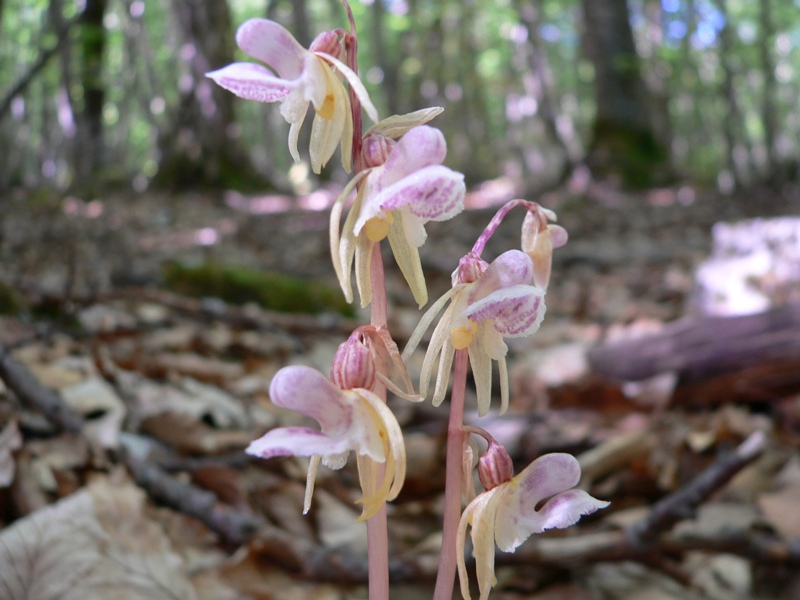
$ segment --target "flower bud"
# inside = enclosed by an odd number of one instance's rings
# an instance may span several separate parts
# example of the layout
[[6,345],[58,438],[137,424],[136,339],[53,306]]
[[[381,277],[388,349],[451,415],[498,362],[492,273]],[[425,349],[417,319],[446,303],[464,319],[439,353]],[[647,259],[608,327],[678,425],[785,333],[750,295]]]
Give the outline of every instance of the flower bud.
[[379,166],[385,163],[392,151],[396,143],[393,139],[378,133],[370,133],[364,137],[362,148],[362,156],[365,168],[371,168]]
[[320,52],[328,54],[336,58],[339,58],[341,46],[338,33],[335,31],[326,31],[321,33],[314,39],[309,48],[310,52]]
[[371,389],[375,381],[375,368],[372,354],[366,344],[362,342],[360,334],[352,334],[348,340],[340,345],[335,354],[331,367],[331,381],[341,389],[346,390],[357,388]]
[[510,456],[503,446],[492,440],[483,456],[478,460],[478,474],[482,485],[487,491],[492,489],[503,483],[511,480],[513,476],[513,463]]
[[453,273],[451,278],[453,286],[462,283],[472,283],[478,279],[488,267],[488,263],[472,252],[471,252],[460,259],[458,267]]

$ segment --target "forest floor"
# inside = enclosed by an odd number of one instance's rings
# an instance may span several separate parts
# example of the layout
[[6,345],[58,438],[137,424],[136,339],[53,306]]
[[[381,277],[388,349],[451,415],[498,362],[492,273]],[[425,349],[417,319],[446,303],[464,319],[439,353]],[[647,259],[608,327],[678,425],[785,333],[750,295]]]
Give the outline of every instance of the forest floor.
[[[296,416],[271,405],[267,392],[271,375],[287,364],[309,364],[327,374],[335,349],[367,315],[287,313],[186,295],[167,276],[173,266],[217,265],[290,274],[323,286],[337,286],[328,254],[328,210],[334,191],[303,197],[188,194],[31,201],[22,195],[10,199],[0,226],[0,275],[16,292],[17,315],[1,317],[0,340],[0,598],[13,599],[366,599],[366,534],[357,523],[358,480],[353,459],[342,471],[320,470],[311,512],[302,516],[306,465],[295,459],[259,461],[244,456],[243,447],[272,427],[298,422]],[[695,361],[696,346],[659,346],[666,367],[653,367],[639,382],[623,381],[590,357],[610,344],[667,335],[678,322],[725,331],[725,317],[796,307],[800,297],[800,227],[797,220],[771,220],[800,214],[800,197],[766,192],[731,198],[688,186],[631,193],[596,183],[581,191],[561,189],[538,200],[556,212],[571,241],[556,251],[544,323],[536,336],[508,343],[512,395],[509,413],[478,418],[468,391],[467,421],[485,428],[509,449],[519,469],[546,452],[565,451],[580,457],[584,476],[581,486],[612,505],[569,529],[534,536],[513,554],[498,553],[496,599],[644,600],[800,598],[800,517],[800,377],[800,323],[792,316],[779,326],[780,365],[769,352],[705,370]],[[446,409],[389,400],[405,432],[409,465],[405,488],[389,509],[393,600],[431,598],[437,562],[443,494]],[[431,299],[448,289],[450,274],[504,199],[504,182],[492,182],[469,196],[470,209],[450,222],[428,224],[429,239],[422,252]],[[391,260],[386,258],[391,330],[401,349],[421,315]],[[512,213],[487,248],[484,259],[518,246],[522,214]]]

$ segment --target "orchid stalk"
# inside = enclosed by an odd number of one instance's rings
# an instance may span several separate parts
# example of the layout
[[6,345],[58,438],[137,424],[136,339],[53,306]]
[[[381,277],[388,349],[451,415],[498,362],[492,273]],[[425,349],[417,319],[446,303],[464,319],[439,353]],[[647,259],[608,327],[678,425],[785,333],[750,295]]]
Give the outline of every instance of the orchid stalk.
[[[330,251],[334,269],[347,302],[354,302],[353,282],[362,307],[370,307],[370,324],[358,327],[335,353],[329,378],[308,367],[288,366],[275,373],[269,388],[271,402],[317,420],[319,427],[275,427],[250,444],[245,452],[258,457],[309,456],[303,513],[310,510],[318,468],[341,469],[352,452],[356,457],[362,496],[357,502],[367,526],[370,600],[389,600],[388,539],[386,503],[398,497],[406,475],[406,457],[402,429],[386,403],[387,391],[413,403],[424,400],[433,385],[432,404],[441,405],[452,380],[447,443],[445,509],[435,600],[451,600],[457,572],[464,598],[470,598],[463,546],[471,526],[481,600],[486,599],[494,583],[494,548],[512,552],[527,536],[551,527],[565,527],[606,504],[573,487],[581,474],[573,456],[546,454],[513,478],[511,458],[485,431],[464,426],[466,376],[471,369],[476,386],[478,415],[483,416],[491,409],[493,366],[497,362],[500,385],[500,413],[510,406],[505,339],[530,335],[538,329],[545,314],[545,294],[550,276],[553,250],[567,242],[566,230],[555,224],[555,214],[531,201],[514,200],[500,209],[452,274],[452,288],[427,309],[401,355],[389,331],[382,243],[385,239],[414,299],[421,309],[429,300],[419,251],[427,239],[426,223],[451,219],[464,210],[465,176],[445,166],[447,144],[441,132],[428,124],[444,109],[436,107],[380,119],[358,75],[356,24],[347,1],[342,0],[350,27],[320,33],[307,50],[274,20],[252,19],[240,26],[235,39],[242,50],[261,63],[235,63],[207,75],[217,83],[243,99],[278,104],[289,127],[289,152],[296,162],[302,161],[297,139],[310,105],[314,114],[308,155],[313,172],[321,173],[339,147],[343,169],[354,174],[335,201],[330,214]],[[526,209],[519,249],[510,249],[489,262],[481,258],[482,251],[507,214],[516,206]],[[490,446],[478,462],[478,474],[485,491],[475,496],[471,447],[467,443],[467,431],[485,436]],[[404,364],[433,326],[422,368],[418,394]],[[374,124],[363,132],[362,110]],[[553,496],[542,508],[536,505],[549,496]]]

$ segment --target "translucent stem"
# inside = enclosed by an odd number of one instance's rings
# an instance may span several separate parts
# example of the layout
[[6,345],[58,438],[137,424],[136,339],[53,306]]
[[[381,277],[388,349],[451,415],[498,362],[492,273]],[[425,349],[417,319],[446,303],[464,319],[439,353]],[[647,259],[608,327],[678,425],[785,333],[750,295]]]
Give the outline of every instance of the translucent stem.
[[463,425],[465,392],[468,360],[468,349],[456,350],[452,390],[451,395],[446,458],[446,474],[445,507],[439,566],[433,600],[452,600],[456,568],[456,540],[462,505],[462,463],[464,452],[464,430]]
[[[388,539],[386,504],[367,521],[368,560],[369,568],[369,600],[389,600]],[[387,316],[387,302],[382,254],[380,244],[375,244],[371,256],[371,283],[372,287],[371,318],[370,322],[374,327],[386,326]],[[377,382],[374,391],[384,402],[386,398],[386,388]],[[378,472],[375,481],[380,483],[384,476],[384,465],[378,465]]]

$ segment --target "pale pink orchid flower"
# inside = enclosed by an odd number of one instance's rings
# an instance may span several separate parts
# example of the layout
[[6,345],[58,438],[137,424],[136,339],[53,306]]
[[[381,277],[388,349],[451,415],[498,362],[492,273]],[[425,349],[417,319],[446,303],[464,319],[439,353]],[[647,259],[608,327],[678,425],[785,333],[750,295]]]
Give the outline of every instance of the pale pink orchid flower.
[[[320,463],[333,469],[339,469],[344,466],[351,450],[357,454],[359,475],[365,496],[357,502],[362,504],[361,521],[370,518],[388,501],[394,499],[402,487],[405,478],[406,460],[402,431],[392,412],[376,394],[365,388],[341,389],[314,369],[304,366],[290,366],[279,370],[273,378],[270,387],[270,399],[277,406],[289,409],[315,419],[320,425],[320,430],[304,427],[284,427],[273,429],[247,446],[246,453],[265,459],[283,456],[302,456],[311,458],[307,481],[304,513],[309,511],[317,469]],[[382,480],[378,480],[378,464],[386,466]]]
[[[348,184],[333,206],[330,229],[332,260],[343,291],[349,303],[353,300],[351,272],[355,261],[356,282],[363,307],[371,302],[370,260],[374,246],[387,237],[396,261],[420,307],[427,303],[428,295],[418,249],[426,240],[425,224],[430,221],[445,221],[463,211],[466,191],[463,175],[442,165],[448,149],[441,131],[426,125],[419,125],[408,130],[397,142],[382,134],[372,133],[364,138],[364,157],[368,167]],[[359,190],[341,232],[339,228],[344,202],[358,184]]]
[[[465,508],[460,520],[457,536],[457,563],[462,596],[466,600],[471,600],[465,557],[466,530],[470,525],[480,600],[487,600],[491,589],[496,583],[494,567],[496,546],[503,552],[512,552],[531,535],[553,528],[566,528],[578,522],[581,517],[608,506],[609,502],[597,500],[585,491],[573,488],[580,480],[581,470],[577,459],[566,453],[551,453],[538,458],[516,476],[480,494]],[[546,503],[537,510],[537,504],[546,499]]]
[[290,125],[289,149],[296,163],[301,162],[297,146],[299,133],[310,103],[315,111],[309,150],[312,169],[317,173],[326,165],[340,143],[343,167],[349,172],[352,149],[353,125],[349,96],[340,78],[344,77],[373,122],[378,121],[377,112],[357,74],[341,61],[339,33],[335,31],[324,32],[315,39],[308,51],[302,47],[286,29],[274,21],[256,18],[248,20],[239,27],[236,36],[237,45],[248,55],[266,64],[269,68],[253,63],[236,63],[206,74],[222,87],[245,99],[268,103],[281,102],[280,113]]
[[434,406],[441,404],[447,391],[455,350],[467,349],[476,388],[478,412],[482,416],[488,412],[491,400],[492,360],[497,361],[499,366],[501,397],[500,413],[505,412],[509,403],[508,376],[506,358],[508,348],[503,339],[531,335],[539,328],[545,313],[544,290],[532,284],[534,268],[531,258],[520,250],[509,250],[488,264],[472,253],[463,258],[453,276],[453,287],[433,304],[420,321],[403,352],[403,359],[407,361],[438,314],[449,301],[448,306],[434,330],[422,365],[419,393],[423,398],[427,396],[431,376],[438,362],[438,368],[433,397]]

